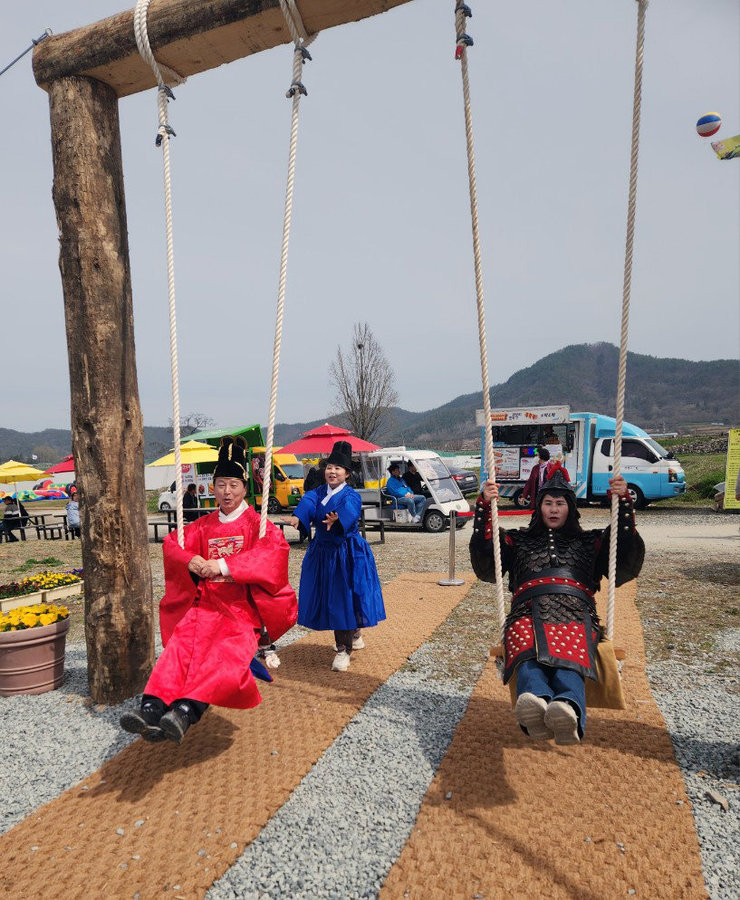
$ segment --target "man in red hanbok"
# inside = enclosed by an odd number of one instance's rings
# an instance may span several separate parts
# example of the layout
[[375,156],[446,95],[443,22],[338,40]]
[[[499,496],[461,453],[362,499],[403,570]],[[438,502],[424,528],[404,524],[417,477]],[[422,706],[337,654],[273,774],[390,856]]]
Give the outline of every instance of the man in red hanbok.
[[265,536],[259,539],[260,516],[245,502],[247,482],[246,445],[243,438],[223,437],[213,481],[218,510],[185,527],[183,548],[172,531],[164,542],[165,593],[160,604],[160,628],[164,648],[145,687],[140,709],[125,711],[120,718],[121,727],[154,743],[167,739],[180,743],[189,727],[199,721],[209,704],[238,709],[252,708],[262,701],[250,667],[260,646],[269,645],[295,624],[297,611],[296,595],[288,582],[288,546],[281,532],[268,521]]

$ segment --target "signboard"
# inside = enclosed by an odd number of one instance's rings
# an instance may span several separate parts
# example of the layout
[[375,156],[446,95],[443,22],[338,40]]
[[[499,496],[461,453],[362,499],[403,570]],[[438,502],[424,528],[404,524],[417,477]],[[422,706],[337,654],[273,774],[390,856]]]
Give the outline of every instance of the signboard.
[[725,509],[740,509],[740,500],[735,498],[740,494],[740,428],[730,429],[728,436],[728,445],[726,466],[724,506]]
[[497,480],[520,480],[520,453],[518,447],[509,448],[496,446],[493,449],[495,467]]
[[183,484],[185,490],[188,484],[195,483],[198,499],[214,498],[212,481],[213,479],[213,473],[205,473],[201,474],[197,472],[197,464],[190,463],[181,465]]
[[[570,406],[552,406],[548,407],[528,407],[491,409],[491,424],[504,425],[539,424],[560,424],[568,422],[570,418]],[[476,425],[482,427],[485,423],[483,410],[476,410]]]

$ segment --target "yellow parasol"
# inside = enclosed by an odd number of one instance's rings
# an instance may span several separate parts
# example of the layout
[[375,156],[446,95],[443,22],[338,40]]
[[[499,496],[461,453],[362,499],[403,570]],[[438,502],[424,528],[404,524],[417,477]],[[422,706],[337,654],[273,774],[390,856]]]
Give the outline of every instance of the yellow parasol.
[[[192,464],[200,462],[215,462],[218,458],[218,450],[210,445],[199,441],[192,440],[182,444],[180,448],[181,464]],[[175,465],[175,457],[174,450],[166,455],[150,463],[151,466],[171,466]]]
[[38,480],[45,472],[29,465],[11,459],[0,466],[0,483],[9,484],[14,484],[16,494],[18,494],[18,483]]

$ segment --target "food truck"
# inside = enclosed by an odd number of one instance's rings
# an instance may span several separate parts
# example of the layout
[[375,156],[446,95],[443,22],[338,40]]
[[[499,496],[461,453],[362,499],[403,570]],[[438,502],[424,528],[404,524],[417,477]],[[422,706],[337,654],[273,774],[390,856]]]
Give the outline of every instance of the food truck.
[[[568,471],[577,498],[584,503],[605,501],[613,471],[613,447],[616,423],[614,418],[591,412],[571,412],[569,406],[547,406],[492,409],[490,422],[496,475],[502,497],[510,497],[518,507],[523,489],[537,459],[537,447],[547,447],[552,459],[559,460]],[[623,422],[621,470],[636,508],[642,508],[652,501],[680,495],[686,491],[685,473],[671,454],[639,427]],[[488,477],[489,464],[485,457],[485,424],[483,410],[476,410],[476,422],[481,428],[481,483]]]

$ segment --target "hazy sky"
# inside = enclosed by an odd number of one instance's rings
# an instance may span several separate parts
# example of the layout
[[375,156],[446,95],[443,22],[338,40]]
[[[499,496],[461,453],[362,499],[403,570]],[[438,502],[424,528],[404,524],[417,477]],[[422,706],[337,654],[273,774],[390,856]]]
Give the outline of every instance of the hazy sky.
[[[303,77],[310,96],[303,98],[277,421],[302,421],[324,417],[333,403],[326,370],[338,344],[348,346],[355,321],[368,321],[395,369],[400,406],[421,411],[481,388],[460,76],[454,55],[454,0],[416,0],[397,10],[319,35]],[[492,385],[567,343],[618,341],[624,252],[637,4],[632,0],[532,0],[527,4],[472,0],[470,64]],[[177,136],[172,145],[181,410],[202,412],[223,426],[266,420],[289,134],[292,50],[285,46],[194,77],[178,89],[169,113]],[[706,111],[720,111],[725,123],[716,139],[740,133],[740,7],[736,0],[653,0],[648,7],[630,347],[635,352],[700,360],[739,356],[740,160],[720,161],[695,131],[695,120]],[[69,387],[52,183],[47,95],[33,82],[30,54],[1,77],[0,256],[3,349],[0,425],[24,431],[69,426]],[[161,151],[155,149],[156,99],[154,90],[121,101],[122,136],[134,299],[139,386],[145,424],[164,425],[171,416]],[[123,10],[127,0],[38,0],[4,5],[0,14],[0,69],[49,26],[56,34]]]

